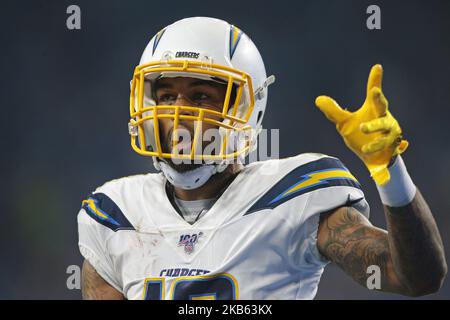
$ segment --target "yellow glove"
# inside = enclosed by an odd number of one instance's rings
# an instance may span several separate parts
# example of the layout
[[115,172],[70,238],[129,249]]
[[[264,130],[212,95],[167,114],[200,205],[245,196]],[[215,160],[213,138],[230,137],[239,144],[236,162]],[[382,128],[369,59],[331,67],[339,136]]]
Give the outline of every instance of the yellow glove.
[[350,112],[341,108],[332,98],[325,96],[321,96],[317,97],[315,102],[317,107],[324,113],[326,117],[336,125],[337,130],[343,138],[346,145],[361,158],[370,172],[372,177],[378,185],[383,185],[389,181],[390,177],[389,172],[387,168],[391,158],[404,152],[408,146],[408,142],[402,139],[402,131],[397,121],[388,110],[388,102],[383,94],[381,89],[383,69],[381,65],[378,64],[372,67],[369,77],[367,87],[367,95],[364,103],[360,109],[354,112]]

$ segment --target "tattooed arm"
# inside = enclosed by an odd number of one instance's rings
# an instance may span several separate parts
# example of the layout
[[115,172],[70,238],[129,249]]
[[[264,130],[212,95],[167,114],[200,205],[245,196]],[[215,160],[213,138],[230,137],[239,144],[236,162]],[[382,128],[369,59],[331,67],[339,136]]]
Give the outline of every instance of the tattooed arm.
[[84,300],[125,300],[124,296],[118,291],[107,283],[96,271],[90,263],[86,260],[84,260],[82,271],[82,296]]
[[430,210],[418,189],[415,197],[408,205],[401,207],[392,207],[384,206],[387,222],[388,232],[373,226],[364,216],[355,209],[350,207],[342,207],[330,213],[323,214],[320,220],[317,243],[319,251],[323,255],[336,264],[361,285],[365,286],[368,277],[367,268],[372,265],[379,266],[381,274],[381,290],[411,296],[418,296],[436,292],[441,286],[447,270],[443,246],[437,227]]

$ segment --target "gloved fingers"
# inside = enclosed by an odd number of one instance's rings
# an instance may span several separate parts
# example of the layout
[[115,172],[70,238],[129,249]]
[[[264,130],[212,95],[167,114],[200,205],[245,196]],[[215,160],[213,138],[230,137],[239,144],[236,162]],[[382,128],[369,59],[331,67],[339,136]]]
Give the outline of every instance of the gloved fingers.
[[376,139],[376,140],[369,143],[363,145],[361,150],[365,155],[370,154],[379,151],[383,149],[387,146],[388,140],[387,142],[388,138],[387,136],[383,136]]
[[367,89],[367,96],[369,96],[370,91],[375,87],[381,89],[382,87],[383,67],[379,64],[377,64],[372,67],[368,78]]
[[386,135],[388,136],[383,136],[378,138],[371,142],[367,143],[366,144],[362,146],[361,151],[365,154],[370,154],[384,149],[394,143],[395,138],[391,135]]
[[331,122],[338,124],[346,120],[351,116],[350,112],[341,108],[336,101],[331,98],[327,96],[318,96],[315,101],[316,106],[320,109]]
[[[398,146],[402,145],[402,138],[400,128],[397,126],[392,129],[390,133],[377,138],[377,139],[362,146],[361,151],[365,154],[370,154],[395,145],[396,151]],[[406,147],[403,143],[402,148]]]
[[395,120],[390,117],[385,116],[383,117],[377,118],[373,120],[361,123],[360,128],[363,133],[368,134],[376,132],[384,132],[388,133],[392,128]]
[[[409,142],[408,141],[403,139],[400,143],[396,149],[396,154],[400,154],[404,152],[408,147],[409,146]],[[401,140],[401,137],[400,138]]]
[[388,107],[388,102],[380,88],[376,87],[375,87],[370,90],[369,97],[367,97],[371,100],[371,104],[369,104],[373,109],[373,111],[377,117],[381,117],[386,115]]

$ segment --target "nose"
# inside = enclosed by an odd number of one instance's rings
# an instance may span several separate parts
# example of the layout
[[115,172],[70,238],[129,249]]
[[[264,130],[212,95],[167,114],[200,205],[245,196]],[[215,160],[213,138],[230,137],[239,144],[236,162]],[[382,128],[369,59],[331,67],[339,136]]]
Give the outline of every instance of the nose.
[[[175,101],[174,102],[173,106],[178,106],[182,107],[191,106],[195,106],[195,104],[188,98],[181,94],[178,94],[178,95]],[[180,108],[179,111],[179,115],[185,115],[192,116],[196,114],[196,112],[195,111],[184,108]],[[174,112],[175,112],[175,110],[171,111]]]
[[174,103],[174,105],[179,106],[192,106],[193,104],[193,102],[185,96],[184,95],[180,93],[181,94],[178,94],[176,99]]

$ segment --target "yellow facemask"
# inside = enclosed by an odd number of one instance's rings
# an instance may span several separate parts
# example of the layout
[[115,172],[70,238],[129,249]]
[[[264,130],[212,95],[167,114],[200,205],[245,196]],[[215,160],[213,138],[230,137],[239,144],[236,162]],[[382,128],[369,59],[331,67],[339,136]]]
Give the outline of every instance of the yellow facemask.
[[[249,152],[252,143],[246,143],[240,148],[229,148],[231,134],[250,132],[252,128],[248,123],[254,107],[254,96],[251,77],[246,73],[239,70],[224,66],[201,61],[181,60],[162,60],[137,66],[134,71],[130,94],[130,114],[129,131],[133,150],[142,155],[163,158],[199,160],[211,160],[234,159]],[[175,74],[190,77],[197,77],[210,79],[218,78],[225,81],[227,88],[223,105],[222,112],[202,107],[192,106],[166,105],[158,105],[145,97],[145,82],[162,74]],[[198,141],[201,137],[200,123],[209,123],[217,126],[221,133],[220,154],[204,154],[198,150]],[[189,154],[180,154],[177,150],[176,146],[178,142],[176,138],[180,120],[193,122],[195,130]],[[172,152],[163,152],[159,128],[159,119],[173,119]],[[235,90],[235,101],[231,101],[233,86]],[[188,115],[182,111],[190,111]]]

